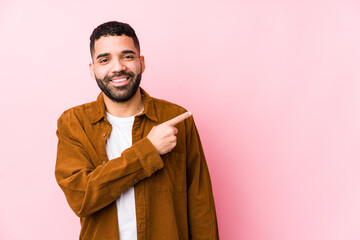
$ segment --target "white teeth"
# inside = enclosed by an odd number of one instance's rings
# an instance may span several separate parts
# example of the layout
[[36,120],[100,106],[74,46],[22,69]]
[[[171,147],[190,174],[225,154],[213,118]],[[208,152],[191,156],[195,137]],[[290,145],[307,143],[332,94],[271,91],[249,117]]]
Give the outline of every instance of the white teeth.
[[119,82],[122,82],[127,80],[127,78],[123,78],[119,79],[113,80],[111,81],[117,83]]

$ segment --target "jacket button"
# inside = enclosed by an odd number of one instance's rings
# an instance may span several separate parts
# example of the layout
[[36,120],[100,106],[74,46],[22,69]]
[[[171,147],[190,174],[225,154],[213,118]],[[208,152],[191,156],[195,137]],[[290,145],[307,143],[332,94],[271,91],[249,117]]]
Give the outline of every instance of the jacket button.
[[102,134],[104,138],[107,134],[105,133],[104,133]]
[[106,161],[102,161],[104,162],[101,164],[105,165],[106,163]]

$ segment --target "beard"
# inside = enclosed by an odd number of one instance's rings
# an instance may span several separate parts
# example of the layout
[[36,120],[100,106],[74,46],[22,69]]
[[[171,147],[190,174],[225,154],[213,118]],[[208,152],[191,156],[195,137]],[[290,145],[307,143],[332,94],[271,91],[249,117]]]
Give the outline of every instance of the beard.
[[[95,78],[97,83],[99,87],[106,96],[113,101],[118,103],[122,103],[127,101],[131,99],[136,93],[139,87],[141,80],[142,75],[141,74],[141,70],[140,73],[136,75],[132,72],[121,71],[117,73],[110,76],[108,75],[103,78],[104,79],[98,78],[95,74]],[[111,85],[111,80],[116,77],[123,77],[125,76],[129,78],[129,82],[124,86],[116,87]]]

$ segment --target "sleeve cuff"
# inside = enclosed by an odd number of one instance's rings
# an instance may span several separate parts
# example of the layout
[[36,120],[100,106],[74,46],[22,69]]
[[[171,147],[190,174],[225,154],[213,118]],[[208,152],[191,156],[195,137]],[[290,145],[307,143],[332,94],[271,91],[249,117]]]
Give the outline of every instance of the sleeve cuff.
[[163,168],[163,162],[159,154],[156,149],[147,137],[145,137],[134,144],[133,146],[137,155],[138,155],[141,164],[147,177],[151,176],[152,174],[158,170]]

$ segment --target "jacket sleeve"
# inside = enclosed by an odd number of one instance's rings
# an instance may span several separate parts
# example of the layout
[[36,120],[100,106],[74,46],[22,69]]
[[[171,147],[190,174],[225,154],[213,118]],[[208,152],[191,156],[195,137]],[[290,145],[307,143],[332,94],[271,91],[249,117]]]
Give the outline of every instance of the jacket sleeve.
[[187,135],[186,139],[187,149],[187,174],[188,208],[189,234],[189,238],[192,240],[218,240],[219,236],[216,215],[215,207],[210,177],[202,146],[198,132],[192,117],[187,120]]
[[57,133],[58,138],[57,161],[56,159],[55,174],[56,180],[63,191],[70,206],[75,213],[80,217],[84,217],[90,215],[114,202],[123,192],[141,180],[150,176],[156,171],[164,166],[161,158],[152,144],[146,137],[140,140],[124,151],[120,157],[107,162],[103,161],[104,164],[94,164],[101,162],[90,142],[79,120],[70,113],[65,112],[59,119]]

